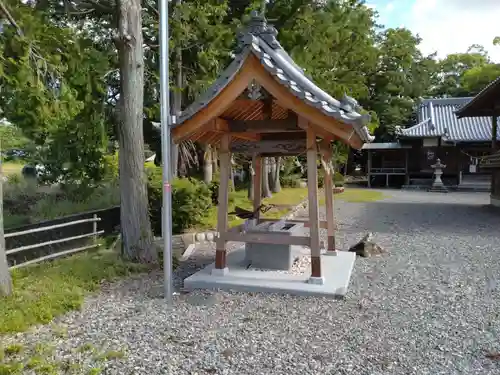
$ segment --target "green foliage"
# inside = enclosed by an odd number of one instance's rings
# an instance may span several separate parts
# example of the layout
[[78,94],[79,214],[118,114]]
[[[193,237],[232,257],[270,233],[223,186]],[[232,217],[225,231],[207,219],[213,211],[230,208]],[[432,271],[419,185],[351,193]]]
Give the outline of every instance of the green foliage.
[[80,182],[82,186],[102,179],[101,160],[107,140],[104,116],[104,105],[107,95],[107,87],[104,77],[108,67],[107,55],[95,49],[93,42],[76,33],[72,28],[57,26],[37,7],[12,1],[11,13],[20,29],[6,26],[0,36],[0,77],[2,84],[0,103],[4,116],[37,146],[36,153],[29,155],[34,161],[44,163],[46,174],[42,177],[48,182],[55,182],[62,178],[67,183]]
[[[324,90],[337,97],[341,97],[346,93],[360,99],[369,98],[369,91],[366,81],[367,73],[374,70],[377,57],[377,51],[374,45],[375,37],[375,22],[372,11],[357,1],[348,1],[344,2],[328,1],[325,6],[319,6],[311,5],[302,7],[296,14],[290,14],[290,19],[285,22],[285,27],[281,28],[279,37],[284,47],[296,61],[315,82],[319,82]],[[285,8],[285,2],[276,2]]]
[[299,187],[300,182],[302,178],[302,174],[284,175],[280,174],[280,183],[282,187],[291,188],[295,188]]
[[88,196],[83,197],[78,194],[78,187],[76,192],[69,189],[62,190],[54,187],[50,188],[41,188],[22,180],[19,182],[9,183],[4,185],[4,224],[6,228],[11,228],[26,224],[53,219],[73,214],[95,210],[109,208],[119,205],[120,201],[119,190],[117,185],[112,183],[94,188]]
[[375,134],[380,141],[388,141],[395,138],[395,127],[407,124],[411,118],[416,101],[420,97],[425,95],[435,72],[435,64],[432,56],[423,56],[418,47],[420,39],[412,34],[408,29],[399,28],[385,30],[377,36],[378,49],[377,53],[378,57],[374,72],[370,75],[368,83],[372,90],[372,96],[367,102],[368,107],[377,114],[381,126],[376,129]]
[[12,272],[14,291],[12,295],[3,299],[0,305],[0,334],[23,331],[33,325],[48,323],[55,317],[81,307],[85,295],[98,289],[103,280],[111,281],[138,271],[144,271],[143,267],[122,261],[116,253],[106,250],[84,253],[36,266],[29,266]]
[[[2,124],[0,121],[0,135],[1,149],[4,150],[21,149],[25,149],[30,142],[28,138],[23,135],[22,130],[18,127],[11,124]],[[10,159],[6,158],[4,159],[7,161]]]
[[[180,233],[201,223],[207,216],[212,205],[210,188],[204,183],[191,178],[178,178],[173,181],[172,186],[172,229],[174,233]],[[162,179],[161,168],[148,168],[148,191],[150,215],[154,233],[161,234],[162,189],[163,184]]]
[[488,56],[482,47],[478,46],[470,46],[468,53],[462,53],[450,54],[438,62],[439,76],[436,86],[432,89],[431,94],[438,97],[443,97],[447,96],[458,97],[471,95],[463,85],[463,79],[466,72],[472,69],[481,69],[490,64]]
[[116,154],[109,155],[109,154],[104,156],[102,162],[103,164],[102,169],[103,167],[104,177],[104,181],[108,181],[113,182],[118,180],[119,174],[119,162],[118,153],[114,153]]
[[[344,186],[344,177],[340,172],[336,171],[333,178],[334,186],[340,187],[339,186]],[[323,189],[324,185],[325,174],[323,169],[319,169],[318,172],[318,187]]]
[[491,82],[499,77],[500,77],[500,64],[485,64],[487,65],[474,67],[464,72],[461,78],[461,85],[468,95],[472,96],[477,94],[483,89]]

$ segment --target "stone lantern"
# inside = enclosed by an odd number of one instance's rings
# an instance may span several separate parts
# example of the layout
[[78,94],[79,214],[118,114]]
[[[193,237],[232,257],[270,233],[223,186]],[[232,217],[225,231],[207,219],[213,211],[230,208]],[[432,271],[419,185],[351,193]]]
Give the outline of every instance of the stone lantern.
[[432,167],[434,171],[434,179],[431,187],[428,191],[435,192],[448,192],[447,188],[445,186],[442,181],[441,177],[443,173],[442,169],[446,168],[446,165],[442,164],[440,159],[438,158],[435,164],[431,165],[431,169]]

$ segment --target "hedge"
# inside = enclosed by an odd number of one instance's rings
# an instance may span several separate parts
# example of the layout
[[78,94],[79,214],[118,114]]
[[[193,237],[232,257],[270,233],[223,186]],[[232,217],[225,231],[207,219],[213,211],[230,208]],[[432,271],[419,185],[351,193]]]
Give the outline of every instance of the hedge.
[[[175,178],[172,184],[172,230],[174,234],[181,233],[200,224],[209,214],[212,203],[210,186],[201,181],[190,178]],[[161,168],[152,167],[147,169],[148,175],[148,192],[150,216],[153,232],[157,235],[161,235],[162,190],[162,177]]]

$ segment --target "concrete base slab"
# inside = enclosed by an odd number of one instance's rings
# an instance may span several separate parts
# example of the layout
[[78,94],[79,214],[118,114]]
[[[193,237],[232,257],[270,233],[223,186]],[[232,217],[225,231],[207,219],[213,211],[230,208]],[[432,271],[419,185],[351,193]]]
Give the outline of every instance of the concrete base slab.
[[312,276],[308,279],[308,283],[313,284],[320,285],[324,285],[325,283],[325,278],[323,277],[312,277]]
[[245,248],[243,247],[228,254],[227,259],[228,272],[223,275],[212,273],[216,264],[213,263],[184,280],[184,288],[188,290],[197,289],[217,289],[250,292],[282,293],[295,295],[310,296],[343,297],[347,292],[355,260],[355,254],[351,252],[338,251],[336,256],[330,256],[323,254],[321,258],[321,267],[324,279],[322,285],[310,282],[310,274],[294,274],[271,270],[267,271],[248,270],[245,261]]
[[214,268],[211,269],[211,275],[220,277],[222,276],[226,276],[229,272],[228,266],[222,269],[218,269],[214,267]]

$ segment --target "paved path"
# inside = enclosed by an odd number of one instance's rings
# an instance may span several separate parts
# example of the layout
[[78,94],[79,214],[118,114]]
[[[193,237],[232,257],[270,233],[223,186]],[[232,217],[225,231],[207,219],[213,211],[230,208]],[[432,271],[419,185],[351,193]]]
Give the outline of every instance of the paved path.
[[[104,348],[118,347],[126,351],[125,358],[102,364],[105,374],[236,374],[240,375],[343,374],[416,374],[500,374],[500,364],[485,357],[488,352],[500,352],[500,291],[498,281],[500,274],[500,213],[486,207],[488,196],[480,193],[468,194],[451,193],[446,195],[415,192],[387,191],[391,197],[379,202],[367,203],[336,202],[336,210],[340,225],[338,240],[344,250],[368,231],[374,232],[376,240],[390,252],[382,257],[357,260],[349,294],[345,300],[221,292],[198,292],[177,296],[174,310],[169,311],[155,294],[161,287],[161,274],[151,275],[111,286],[106,292],[89,300],[82,312],[75,312],[61,319],[59,323],[68,326],[69,339],[57,341],[57,356],[82,363],[84,367],[96,366],[92,357],[83,356],[74,350],[87,341]],[[213,260],[213,249],[200,249],[178,272],[179,278]],[[36,332],[15,338],[30,343],[55,340],[49,327]]]

